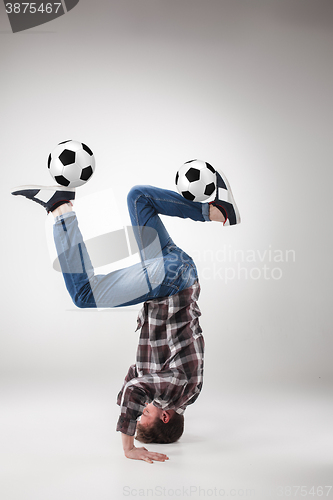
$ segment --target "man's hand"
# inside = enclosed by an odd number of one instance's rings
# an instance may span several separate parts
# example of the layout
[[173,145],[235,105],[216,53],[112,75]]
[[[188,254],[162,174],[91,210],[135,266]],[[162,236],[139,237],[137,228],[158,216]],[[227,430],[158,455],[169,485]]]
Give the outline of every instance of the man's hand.
[[134,445],[133,448],[130,450],[125,451],[125,455],[127,458],[139,460],[143,460],[149,463],[153,463],[154,460],[163,462],[169,459],[167,455],[159,453],[154,452],[150,452],[145,448],[144,447],[136,448]]
[[139,460],[143,460],[149,463],[153,463],[153,461],[160,461],[164,462],[164,461],[169,459],[168,455],[153,452],[149,452],[145,447],[136,448],[134,445],[134,436],[129,436],[123,433],[122,434],[122,441],[123,445],[124,453],[127,458]]

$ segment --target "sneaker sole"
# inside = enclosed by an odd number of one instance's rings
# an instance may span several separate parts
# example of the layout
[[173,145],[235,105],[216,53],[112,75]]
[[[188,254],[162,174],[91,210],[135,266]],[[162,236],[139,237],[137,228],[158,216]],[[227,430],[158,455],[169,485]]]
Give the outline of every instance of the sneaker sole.
[[25,185],[21,186],[18,186],[12,189],[10,193],[13,193],[24,190],[43,190],[58,191],[71,192],[75,192],[75,188],[64,187],[59,185],[55,186],[51,186],[31,185]]
[[63,186],[58,186],[60,185],[54,186],[39,186],[35,184],[29,184],[31,185],[21,186],[16,186],[18,187],[13,188],[12,192],[14,192],[14,188],[16,191],[20,190],[21,191],[23,189],[37,189],[42,190],[40,189],[45,189],[48,191],[68,191],[72,192],[75,191],[75,188],[70,188]]

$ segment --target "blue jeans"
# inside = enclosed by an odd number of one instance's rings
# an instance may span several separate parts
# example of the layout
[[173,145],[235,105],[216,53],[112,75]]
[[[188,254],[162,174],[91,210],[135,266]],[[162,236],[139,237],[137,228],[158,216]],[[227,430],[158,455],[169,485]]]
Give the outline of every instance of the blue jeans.
[[134,234],[140,251],[141,263],[103,275],[96,275],[80,231],[75,213],[70,212],[55,218],[54,237],[60,264],[66,286],[75,305],[81,308],[112,307],[132,305],[154,299],[167,297],[193,285],[198,279],[196,267],[191,257],[175,245],[158,214],[191,219],[197,221],[209,221],[209,204],[189,201],[177,193],[149,186],[135,186],[128,194],[128,207]]

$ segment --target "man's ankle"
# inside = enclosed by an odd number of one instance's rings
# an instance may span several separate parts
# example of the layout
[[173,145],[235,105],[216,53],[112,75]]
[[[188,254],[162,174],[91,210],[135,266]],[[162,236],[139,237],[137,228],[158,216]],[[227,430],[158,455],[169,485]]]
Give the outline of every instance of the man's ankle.
[[66,202],[64,203],[56,208],[56,209],[51,211],[51,212],[55,219],[58,216],[71,212],[73,209],[72,203],[70,202]]
[[215,221],[224,223],[226,219],[225,218],[221,211],[216,207],[215,206],[210,204],[209,207],[209,217],[211,221]]

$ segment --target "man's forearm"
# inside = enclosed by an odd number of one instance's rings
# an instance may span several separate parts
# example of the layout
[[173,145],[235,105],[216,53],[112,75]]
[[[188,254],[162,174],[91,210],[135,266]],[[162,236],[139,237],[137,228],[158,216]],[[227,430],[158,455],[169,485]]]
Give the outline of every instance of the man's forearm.
[[123,433],[121,433],[122,439],[122,443],[125,456],[126,456],[126,453],[132,449],[133,449],[134,445],[134,436],[130,436]]

